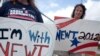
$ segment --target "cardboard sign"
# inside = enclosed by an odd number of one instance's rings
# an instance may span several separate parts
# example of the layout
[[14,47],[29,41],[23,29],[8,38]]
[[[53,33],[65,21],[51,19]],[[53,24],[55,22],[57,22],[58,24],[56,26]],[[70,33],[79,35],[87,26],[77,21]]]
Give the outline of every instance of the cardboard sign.
[[46,24],[33,22],[21,20],[14,19],[8,18],[0,18],[0,56],[52,56],[54,46],[56,33],[56,29],[55,25],[51,24],[50,26],[50,24]]
[[97,52],[98,44],[98,39],[96,38],[99,34],[100,36],[100,22],[98,21],[83,20],[79,19],[61,19],[65,17],[58,17],[58,19],[56,18],[55,22],[56,20],[56,25],[59,27],[58,30],[56,37],[55,48],[56,52],[57,50],[60,51],[67,51],[71,53],[84,53],[91,54],[92,53],[93,54]]

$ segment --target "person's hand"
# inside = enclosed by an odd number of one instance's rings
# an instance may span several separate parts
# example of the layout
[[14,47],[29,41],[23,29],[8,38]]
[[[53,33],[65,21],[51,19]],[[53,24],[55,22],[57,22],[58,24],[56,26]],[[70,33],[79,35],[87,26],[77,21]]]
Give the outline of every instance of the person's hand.
[[97,40],[95,41],[100,41],[100,35],[99,35],[95,38]]
[[56,25],[57,29],[60,29],[60,25]]

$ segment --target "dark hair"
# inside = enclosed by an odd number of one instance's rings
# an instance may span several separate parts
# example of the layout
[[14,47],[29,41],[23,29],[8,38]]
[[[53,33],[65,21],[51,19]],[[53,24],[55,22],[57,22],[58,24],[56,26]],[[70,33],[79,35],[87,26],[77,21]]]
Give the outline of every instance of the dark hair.
[[[27,1],[33,8],[37,8],[35,4],[35,0],[27,0]],[[13,5],[14,3],[15,5],[17,0],[11,0],[9,1],[13,1]]]
[[85,7],[83,4],[77,4],[74,8],[74,9],[71,16],[73,19],[75,11],[78,6],[81,6],[83,10],[83,13],[81,17],[79,18],[82,19],[83,19],[85,15],[86,8]]

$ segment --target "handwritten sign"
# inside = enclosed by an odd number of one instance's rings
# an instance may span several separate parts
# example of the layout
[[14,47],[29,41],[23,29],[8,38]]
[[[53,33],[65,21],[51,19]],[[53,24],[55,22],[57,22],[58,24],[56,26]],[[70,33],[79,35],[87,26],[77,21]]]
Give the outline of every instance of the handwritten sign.
[[52,54],[54,46],[55,39],[54,37],[56,36],[55,32],[56,34],[56,29],[55,25],[51,24],[50,26],[50,24],[46,24],[33,22],[21,20],[14,19],[8,18],[0,18],[0,56],[52,56]]
[[66,51],[73,53],[91,53],[89,54],[93,53],[92,54],[97,52],[98,43],[98,39],[96,38],[99,34],[100,36],[100,22],[98,21],[83,20],[79,19],[56,19],[55,22],[56,20],[56,24],[59,28],[57,33],[56,38],[55,50]]

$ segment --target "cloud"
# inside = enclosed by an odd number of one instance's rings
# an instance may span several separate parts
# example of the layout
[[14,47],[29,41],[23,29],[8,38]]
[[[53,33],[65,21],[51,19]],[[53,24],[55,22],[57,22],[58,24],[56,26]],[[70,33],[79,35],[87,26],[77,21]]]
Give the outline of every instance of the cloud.
[[51,2],[50,7],[57,7],[60,6],[56,3],[52,3]]
[[100,0],[91,0],[94,1],[100,1]]
[[[47,16],[53,20],[54,20],[54,16],[59,16],[70,17],[71,14],[73,10],[73,6],[67,6],[69,7],[58,9],[60,10],[54,11],[50,11],[47,13],[46,14]],[[44,17],[44,18],[47,23],[51,20],[46,20],[48,19]]]
[[92,20],[100,21],[99,17],[100,19],[100,8],[99,4],[100,6],[100,1],[96,1],[90,0],[84,5],[88,6],[89,4],[89,7],[87,7],[87,10],[85,19]]
[[[85,19],[90,20],[95,20],[100,21],[99,17],[100,19],[100,8],[99,4],[100,6],[100,1],[97,1],[89,0],[85,3],[83,4],[85,5],[87,9],[85,17]],[[67,7],[59,9],[56,11],[50,11],[45,14],[53,20],[54,18],[54,16],[60,16],[71,17],[71,14],[73,10],[74,6],[67,6]],[[49,22],[48,20],[47,22]]]
[[47,13],[47,15],[51,17],[53,19],[54,16],[61,16],[70,17],[71,13],[73,9],[73,7],[69,6],[70,7],[60,9],[54,12],[52,12],[52,11]]

